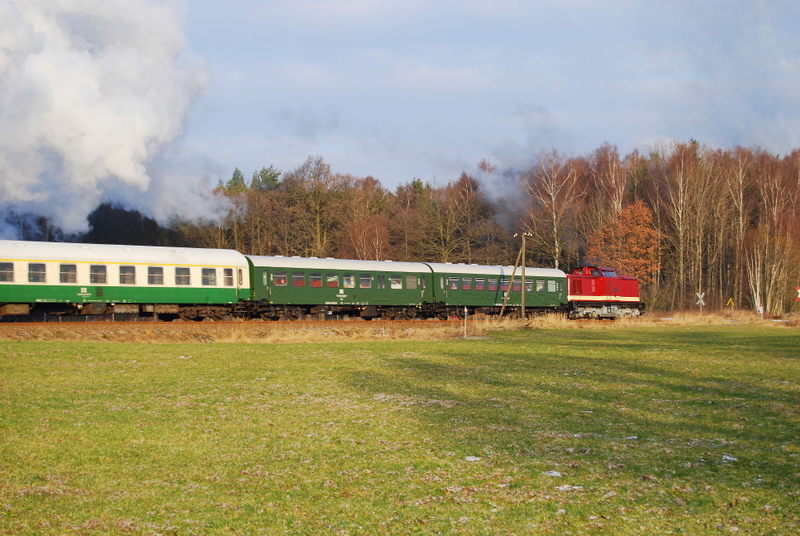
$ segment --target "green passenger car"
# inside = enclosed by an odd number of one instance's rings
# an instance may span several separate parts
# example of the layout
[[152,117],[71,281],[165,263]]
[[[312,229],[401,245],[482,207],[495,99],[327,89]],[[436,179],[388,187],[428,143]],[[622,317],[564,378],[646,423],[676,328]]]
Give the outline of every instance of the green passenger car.
[[56,243],[12,241],[0,241],[0,315],[24,315],[40,312],[50,314],[160,314],[194,318],[207,316],[217,318],[234,311],[241,300],[249,298],[250,288],[248,265],[244,256],[232,250]]
[[[490,266],[455,264],[426,263],[435,274],[434,291],[436,302],[445,306],[447,313],[463,314],[463,310],[466,306],[469,313],[496,314],[505,303],[506,307],[521,308],[523,292],[521,267],[514,270],[513,266]],[[560,310],[566,308],[567,300],[566,277],[563,271],[552,269],[525,267],[525,306],[527,312]]]
[[366,318],[415,318],[421,313],[433,275],[429,267],[421,263],[365,261],[291,257],[248,256],[253,284],[253,293],[251,297],[260,306],[260,316],[265,319],[296,319],[308,314],[360,316]]

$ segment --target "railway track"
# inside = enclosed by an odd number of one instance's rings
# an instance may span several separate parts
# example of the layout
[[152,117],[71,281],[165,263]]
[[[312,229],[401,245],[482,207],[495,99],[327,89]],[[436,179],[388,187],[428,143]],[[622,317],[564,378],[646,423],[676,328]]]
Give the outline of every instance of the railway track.
[[159,343],[200,342],[333,342],[346,340],[427,339],[451,338],[463,333],[463,321],[450,320],[370,321],[346,320],[331,320],[327,321],[291,321],[269,322],[264,321],[158,322],[120,322],[116,321],[90,322],[0,322],[0,340],[85,341]]
[[425,326],[463,324],[464,320],[453,317],[447,320],[432,319],[386,320],[379,319],[367,320],[355,318],[347,319],[264,321],[260,320],[219,320],[189,321],[180,320],[168,321],[155,320],[151,318],[127,319],[99,319],[88,316],[73,316],[71,317],[51,317],[46,320],[0,320],[0,327],[11,325],[39,326],[54,325],[66,326],[77,325],[111,326],[132,325],[173,326],[197,326],[230,325],[236,326],[249,325],[267,327],[320,326],[356,326],[373,327],[382,325],[387,326]]

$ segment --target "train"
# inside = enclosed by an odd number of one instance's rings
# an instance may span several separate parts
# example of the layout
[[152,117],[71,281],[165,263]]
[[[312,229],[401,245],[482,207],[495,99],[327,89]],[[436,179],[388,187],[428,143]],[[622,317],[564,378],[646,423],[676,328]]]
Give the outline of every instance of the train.
[[246,255],[234,250],[152,246],[133,246],[0,240],[0,318],[63,316],[133,315],[167,321],[172,320],[194,321],[236,319],[287,320],[337,318],[385,319],[442,319],[478,315],[523,314],[562,313],[571,318],[617,318],[643,314],[637,279],[618,275],[612,268],[586,266],[567,273],[557,269],[529,267],[521,267],[423,262],[403,262]]

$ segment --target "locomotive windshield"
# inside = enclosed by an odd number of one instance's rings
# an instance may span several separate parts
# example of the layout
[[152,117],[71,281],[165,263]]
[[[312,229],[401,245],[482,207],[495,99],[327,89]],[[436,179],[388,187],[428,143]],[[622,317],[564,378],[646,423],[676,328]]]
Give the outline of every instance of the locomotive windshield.
[[604,277],[615,278],[618,276],[614,270],[603,270],[603,273]]

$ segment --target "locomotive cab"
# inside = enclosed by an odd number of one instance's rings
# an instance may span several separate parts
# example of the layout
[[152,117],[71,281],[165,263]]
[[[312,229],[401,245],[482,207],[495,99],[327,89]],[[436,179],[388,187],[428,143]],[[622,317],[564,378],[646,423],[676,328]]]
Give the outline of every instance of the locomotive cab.
[[632,277],[617,275],[615,268],[590,266],[586,266],[574,269],[568,276],[570,310],[569,318],[618,318],[624,316],[639,316],[644,310],[644,305],[640,300],[639,295],[638,280]]

